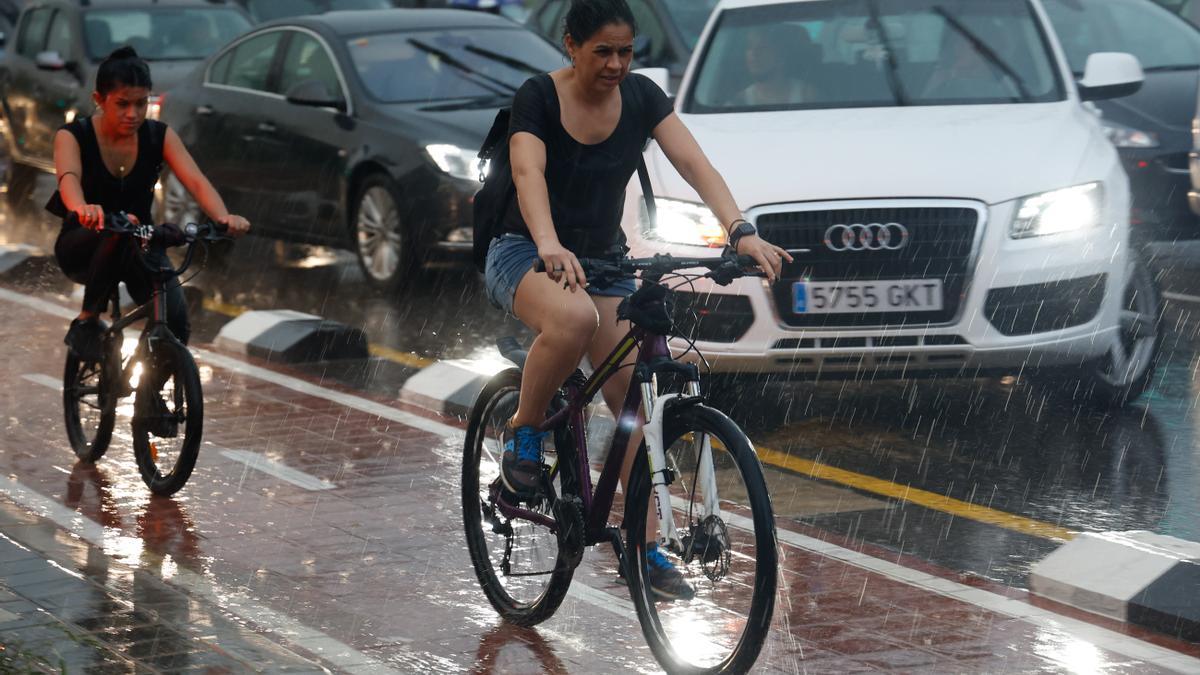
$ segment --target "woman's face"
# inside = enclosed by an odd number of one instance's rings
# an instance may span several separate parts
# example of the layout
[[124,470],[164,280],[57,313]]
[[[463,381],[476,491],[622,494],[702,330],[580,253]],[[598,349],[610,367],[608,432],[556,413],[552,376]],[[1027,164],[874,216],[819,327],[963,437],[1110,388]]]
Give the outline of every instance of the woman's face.
[[144,87],[119,85],[104,96],[97,92],[93,94],[93,99],[114,132],[120,135],[133,135],[144,121],[147,114],[150,90]]
[[630,26],[624,22],[607,24],[581,44],[576,44],[569,35],[565,39],[568,55],[572,58],[577,75],[586,88],[602,91],[610,91],[618,86],[628,73],[632,59],[634,34]]

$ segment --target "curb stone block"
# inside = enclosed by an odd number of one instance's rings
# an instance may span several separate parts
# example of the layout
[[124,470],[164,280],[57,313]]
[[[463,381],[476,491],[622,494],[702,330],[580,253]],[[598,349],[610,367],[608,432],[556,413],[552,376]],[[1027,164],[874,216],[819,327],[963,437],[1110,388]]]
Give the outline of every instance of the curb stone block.
[[215,341],[216,347],[236,353],[288,363],[300,363],[349,359],[369,359],[367,335],[361,330],[317,316],[289,310],[247,311],[223,326]]
[[1030,576],[1031,591],[1037,595],[1093,613],[1190,640],[1200,639],[1200,544],[1146,531],[1084,533],[1065,544],[1034,566]]

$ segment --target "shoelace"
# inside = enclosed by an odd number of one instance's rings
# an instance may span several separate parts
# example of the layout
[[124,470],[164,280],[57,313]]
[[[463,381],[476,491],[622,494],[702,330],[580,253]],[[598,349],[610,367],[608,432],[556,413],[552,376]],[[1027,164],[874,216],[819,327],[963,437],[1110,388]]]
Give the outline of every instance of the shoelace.
[[519,427],[515,432],[515,447],[518,461],[525,461],[540,462],[542,458],[542,443],[548,432],[537,432],[533,427]]
[[656,545],[655,546],[647,550],[647,559],[649,563],[660,569],[674,569],[674,565],[669,561]]

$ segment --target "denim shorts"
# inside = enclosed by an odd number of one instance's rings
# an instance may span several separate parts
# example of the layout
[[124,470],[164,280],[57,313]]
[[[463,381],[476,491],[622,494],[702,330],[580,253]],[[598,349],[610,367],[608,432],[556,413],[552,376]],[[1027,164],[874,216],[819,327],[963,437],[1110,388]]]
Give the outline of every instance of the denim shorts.
[[[529,239],[518,234],[506,233],[491,242],[486,259],[485,274],[485,287],[488,299],[494,306],[513,315],[513,303],[517,288],[526,273],[530,272],[539,258],[536,245]],[[600,288],[590,285],[586,289],[589,295],[596,296],[625,298],[632,294],[636,289],[635,280],[625,279],[608,286]]]

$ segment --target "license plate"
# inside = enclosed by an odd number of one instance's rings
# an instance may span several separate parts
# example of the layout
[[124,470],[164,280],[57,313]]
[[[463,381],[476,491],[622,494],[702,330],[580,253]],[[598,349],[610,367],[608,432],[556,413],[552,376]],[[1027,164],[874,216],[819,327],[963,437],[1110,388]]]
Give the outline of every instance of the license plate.
[[943,309],[943,296],[942,279],[926,279],[922,280],[908,280],[797,282],[793,283],[793,309],[796,314],[912,312],[937,311]]

